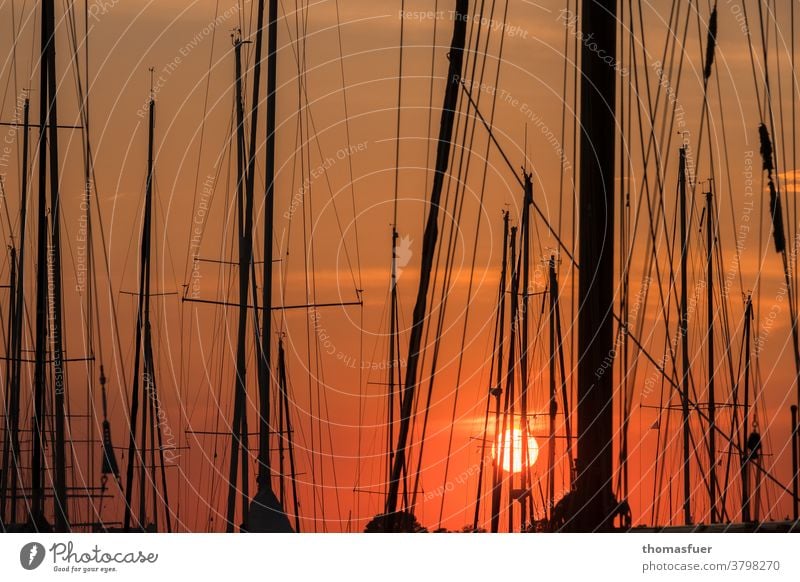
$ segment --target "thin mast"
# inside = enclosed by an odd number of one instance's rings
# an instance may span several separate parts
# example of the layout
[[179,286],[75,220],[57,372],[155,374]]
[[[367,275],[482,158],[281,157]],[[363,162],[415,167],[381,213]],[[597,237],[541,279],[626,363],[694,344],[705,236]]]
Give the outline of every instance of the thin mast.
[[498,316],[499,324],[497,352],[497,364],[495,384],[491,392],[495,399],[494,448],[493,473],[491,507],[491,533],[497,533],[499,529],[501,494],[502,448],[503,434],[500,426],[503,367],[504,326],[505,320],[506,287],[508,258],[509,234],[509,223],[510,219],[509,212],[505,210],[504,218],[502,264],[501,273]]
[[[503,423],[501,434],[501,456],[500,467],[502,471],[506,456],[509,460],[509,482],[513,487],[514,450],[513,425],[515,418],[515,388],[514,384],[515,378],[515,370],[517,363],[517,332],[519,325],[518,303],[519,285],[519,272],[517,266],[516,241],[517,228],[512,226],[510,243],[511,287],[510,323],[509,344],[509,351],[506,375],[506,384]],[[508,510],[508,523],[509,533],[513,531],[513,493],[510,486]],[[511,430],[508,426],[510,420]]]
[[550,307],[549,326],[550,346],[549,369],[549,420],[547,481],[548,489],[548,504],[545,510],[548,517],[552,514],[555,503],[555,441],[557,405],[556,394],[556,331],[557,287],[555,264],[555,257],[551,256],[549,263],[549,291]]
[[[252,260],[252,196],[248,197],[245,185],[244,164],[244,118],[242,94],[241,40],[238,35],[234,36],[235,70],[235,96],[237,148],[237,194],[239,231],[238,235],[239,265],[239,307],[234,405],[231,441],[231,446],[226,531],[230,533],[234,530],[234,525],[240,448],[246,449],[246,434],[243,429],[243,418],[246,414],[246,338],[248,317],[249,275],[249,266]],[[246,500],[242,509],[242,525],[246,527],[248,506]],[[242,473],[246,480],[246,456],[242,455]],[[265,313],[265,320],[269,320],[269,314]]]
[[[132,394],[130,414],[128,456],[125,495],[126,499],[123,525],[124,531],[130,531],[132,512],[133,480],[135,471],[134,462],[138,456],[141,471],[140,494],[140,513],[138,517],[138,527],[143,528],[147,525],[142,500],[144,494],[143,473],[146,469],[145,449],[147,437],[144,424],[147,414],[147,405],[143,406],[142,450],[137,451],[137,428],[140,400],[139,394],[140,370],[142,366],[143,338],[146,323],[149,317],[150,267],[150,226],[152,207],[152,196],[154,165],[154,139],[155,103],[151,89],[151,94],[148,106],[148,131],[147,168],[142,235],[140,246],[140,263],[137,320],[136,327]],[[147,389],[146,382],[142,382],[144,393]],[[149,368],[145,364],[145,371]]]
[[[742,457],[741,466],[742,498],[742,520],[745,524],[750,521],[749,464],[750,460],[747,444],[749,426],[750,408],[749,379],[750,375],[751,355],[750,347],[751,325],[753,315],[752,298],[748,296],[746,305],[744,326],[745,344],[744,387],[744,410],[740,441],[742,448],[741,453]],[[795,491],[795,504],[797,495]]]
[[387,485],[391,480],[394,453],[395,381],[395,366],[397,343],[397,258],[396,253],[398,234],[395,225],[392,229],[391,289],[390,294],[390,322],[388,380],[387,425]]
[[16,522],[16,503],[20,472],[20,454],[19,427],[22,345],[22,328],[24,308],[24,283],[28,196],[29,134],[29,119],[30,99],[26,96],[23,107],[23,150],[21,184],[21,195],[19,249],[17,255],[17,268],[13,298],[14,323],[11,340],[11,351],[10,408],[9,412],[12,423],[9,427],[10,433],[10,444],[15,466],[11,478],[11,485],[10,496],[11,504],[9,516],[11,524]]
[[692,523],[691,510],[691,477],[690,452],[689,399],[689,377],[690,367],[688,333],[688,286],[687,281],[688,263],[689,231],[687,227],[686,182],[686,148],[681,146],[679,160],[679,188],[680,222],[681,239],[682,243],[680,281],[681,287],[680,310],[680,328],[682,357],[681,394],[683,454],[682,474],[683,478],[683,502],[684,522],[687,526]]
[[[282,340],[279,343],[279,385],[283,415],[285,419],[285,427],[289,460],[289,466],[292,489],[293,514],[296,534],[300,532],[299,502],[298,499],[296,475],[296,470],[292,427],[289,409],[288,386],[285,361],[285,352]],[[284,435],[280,435],[281,441]],[[283,498],[280,502],[284,503]]]
[[520,255],[522,263],[522,308],[521,334],[522,346],[520,356],[520,391],[521,409],[520,424],[521,446],[521,465],[520,469],[521,485],[518,499],[520,503],[520,531],[525,531],[528,516],[527,507],[531,488],[530,479],[528,429],[528,360],[529,338],[529,295],[530,273],[530,207],[533,201],[533,188],[530,174],[524,172],[524,196],[522,212],[522,219],[521,248]]
[[713,274],[714,221],[713,216],[713,201],[710,187],[706,195],[706,218],[707,272],[707,327],[708,371],[708,404],[709,426],[708,442],[709,460],[709,489],[710,519],[711,523],[716,523],[717,519],[716,462],[716,411],[714,378],[715,380],[714,337]]
[[[267,88],[265,173],[266,187],[265,194],[263,256],[264,264],[264,279],[262,287],[262,305],[264,310],[262,324],[261,347],[261,366],[265,380],[262,384],[260,392],[259,429],[259,465],[258,484],[259,488],[270,488],[269,422],[270,416],[269,387],[272,379],[271,348],[272,323],[271,318],[273,278],[272,270],[275,174],[277,65],[278,0],[269,0],[268,23]],[[263,14],[263,0],[259,1],[259,15]],[[257,45],[257,62],[261,60],[260,47]],[[257,128],[252,126],[251,135],[255,133]],[[251,149],[251,156],[255,157],[255,151]],[[259,28],[263,20],[259,17]],[[254,101],[253,108],[258,105]]]

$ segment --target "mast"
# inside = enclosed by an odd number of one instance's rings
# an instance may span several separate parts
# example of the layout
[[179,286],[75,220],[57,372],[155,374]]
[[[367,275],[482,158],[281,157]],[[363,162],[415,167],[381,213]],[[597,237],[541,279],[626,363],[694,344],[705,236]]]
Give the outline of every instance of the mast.
[[683,502],[684,522],[687,526],[692,523],[691,510],[690,428],[689,423],[689,377],[690,367],[688,333],[688,287],[687,283],[689,234],[687,227],[686,185],[686,147],[681,147],[679,153],[679,194],[681,239],[682,243],[680,281],[681,288],[680,307],[680,326],[682,361],[682,370],[680,390],[681,394],[682,426],[682,446],[683,462],[682,466],[683,486]]
[[[518,301],[519,289],[519,271],[517,267],[516,240],[517,227],[511,227],[510,251],[511,279],[510,331],[509,336],[509,352],[506,376],[506,384],[503,423],[501,434],[500,470],[502,471],[505,458],[508,457],[510,470],[509,481],[513,485],[514,451],[513,426],[515,415],[515,391],[514,387],[515,369],[517,362],[517,333],[519,325]],[[509,490],[508,523],[509,533],[513,532],[513,491]],[[512,425],[509,430],[509,421]]]
[[[233,38],[235,58],[235,97],[237,145],[237,197],[239,232],[238,236],[239,266],[239,303],[234,410],[231,439],[231,448],[226,531],[230,533],[234,530],[238,471],[240,452],[246,449],[246,432],[243,427],[246,415],[246,337],[248,317],[249,275],[249,266],[252,260],[252,196],[247,196],[244,169],[244,118],[242,93],[241,40],[237,33]],[[246,528],[249,499],[244,497],[242,511],[242,525]],[[246,464],[247,456],[242,452],[242,490],[247,480]],[[265,320],[269,320],[269,314],[265,313]]]
[[[278,0],[269,0],[268,23],[266,130],[265,193],[263,256],[264,266],[264,279],[262,289],[262,304],[264,311],[262,324],[261,347],[261,367],[264,380],[260,388],[259,403],[259,426],[258,485],[259,489],[271,489],[270,479],[269,426],[270,412],[269,389],[272,377],[271,356],[271,345],[272,325],[271,316],[273,277],[272,270],[275,174],[277,66],[277,36]],[[259,32],[262,28],[264,1],[259,0]],[[257,65],[261,61],[260,39],[257,35],[256,58]],[[251,146],[255,146],[252,138],[258,129],[255,123],[251,128]],[[255,111],[259,102],[255,98],[252,105]],[[250,151],[251,158],[255,157],[254,147]],[[258,76],[254,82],[258,85]]]
[[546,516],[551,516],[555,503],[555,441],[557,405],[556,394],[556,323],[557,295],[558,291],[557,286],[555,264],[555,256],[551,256],[549,263],[549,293],[550,305],[549,328],[550,343],[549,372],[549,418],[547,483],[548,489],[548,504],[546,510]]
[[[24,309],[24,283],[28,196],[29,135],[30,131],[29,113],[31,100],[26,96],[23,106],[23,150],[21,180],[20,221],[19,247],[16,260],[17,264],[12,296],[13,325],[10,346],[11,370],[9,388],[9,407],[7,413],[10,417],[8,427],[10,448],[14,466],[10,479],[10,511],[7,515],[11,524],[17,521],[16,508],[20,471],[19,416],[20,412],[23,317]],[[4,484],[8,482],[4,468]]]
[[[285,427],[289,460],[289,466],[292,489],[293,514],[294,518],[295,532],[300,533],[299,508],[299,504],[297,491],[296,470],[293,437],[293,432],[289,410],[288,385],[286,373],[285,352],[282,339],[279,343],[279,385],[281,400],[280,405],[285,421]],[[282,441],[284,435],[280,435]],[[280,503],[284,503],[283,498]]]
[[[4,420],[2,469],[0,467],[0,529],[4,529],[6,521],[7,481],[9,477],[9,472],[13,470],[13,481],[18,473],[17,462],[12,470],[10,459],[10,455],[12,436],[12,425],[14,428],[14,432],[18,431],[18,420],[13,417],[13,395],[10,389],[7,389],[4,410],[5,416]],[[9,348],[6,369],[6,386],[10,387],[11,365],[11,353],[13,353],[13,337],[14,323],[16,315],[14,310],[17,270],[16,250],[12,245],[10,249],[9,306],[9,315],[6,334],[6,344]],[[12,496],[10,504],[15,505],[16,499]]]
[[502,263],[500,284],[498,318],[499,324],[497,354],[497,364],[495,385],[490,392],[495,400],[494,446],[493,473],[491,507],[491,533],[497,533],[499,529],[500,508],[502,488],[501,474],[502,468],[502,461],[503,433],[500,426],[501,418],[501,404],[503,369],[503,358],[505,311],[509,237],[509,223],[510,219],[509,212],[505,210],[504,217]]
[[521,465],[520,469],[521,485],[519,498],[520,506],[520,531],[525,531],[527,519],[527,505],[530,493],[530,481],[528,426],[528,359],[529,337],[529,294],[530,272],[530,206],[533,200],[531,176],[524,172],[524,198],[523,203],[521,255],[522,267],[522,328],[521,333],[522,347],[520,357],[520,378],[521,382],[520,391],[521,409],[520,424],[521,446]]
[[426,317],[428,295],[438,234],[438,222],[441,196],[444,184],[444,178],[449,166],[451,143],[460,86],[460,78],[463,60],[468,14],[468,0],[457,0],[454,15],[454,30],[449,53],[450,60],[442,111],[435,169],[432,186],[427,223],[424,230],[419,287],[413,314],[404,387],[402,395],[398,439],[386,503],[386,514],[392,515],[396,512],[401,473],[405,465],[406,448],[417,381],[418,367],[422,343],[423,328]]
[[800,493],[800,470],[798,466],[799,461],[798,456],[798,440],[800,440],[799,432],[800,428],[798,425],[798,409],[797,405],[791,405],[790,409],[791,417],[791,435],[792,441],[791,445],[792,459],[792,488],[793,500],[792,504],[793,512],[793,520],[797,521],[800,513],[798,505],[798,496]]
[[[53,471],[55,527],[60,533],[69,530],[66,488],[65,426],[64,422],[65,400],[63,345],[61,330],[62,305],[61,298],[60,215],[57,120],[57,97],[55,67],[55,8],[53,0],[43,0],[41,11],[40,115],[39,128],[39,184],[38,209],[36,327],[34,385],[34,407],[32,469],[32,501],[30,512],[34,527],[40,529],[49,527],[44,516],[44,430],[47,357],[48,344],[51,344],[54,376],[54,406],[55,442],[53,448]],[[47,183],[50,179],[50,224],[48,224]]]
[[390,323],[388,379],[387,426],[387,479],[387,484],[391,481],[391,477],[394,453],[394,422],[395,412],[394,408],[395,398],[395,373],[394,369],[396,357],[397,339],[397,273],[397,255],[396,251],[398,235],[395,224],[392,229],[391,287],[390,296]]
[[[748,296],[746,305],[744,326],[745,342],[744,387],[744,412],[742,426],[742,432],[740,442],[742,446],[741,478],[742,486],[742,520],[745,524],[750,521],[749,464],[750,460],[746,444],[748,436],[750,409],[749,379],[750,375],[751,355],[750,347],[751,325],[753,315],[752,298]],[[795,501],[797,496],[795,491]]]
[[715,379],[714,340],[713,275],[713,258],[714,236],[713,203],[711,189],[706,194],[706,233],[707,255],[707,333],[708,365],[708,403],[709,425],[708,445],[709,457],[709,487],[710,519],[711,523],[716,523],[717,519],[716,463],[716,411],[714,378]]
[[142,362],[144,333],[149,330],[150,259],[150,240],[154,167],[154,140],[155,102],[151,86],[151,92],[148,108],[148,130],[147,167],[142,234],[140,248],[139,285],[134,359],[133,382],[130,413],[129,437],[125,497],[125,509],[123,527],[126,532],[131,530],[133,483],[135,469],[134,463],[138,456],[140,468],[140,513],[138,517],[138,529],[143,529],[146,525],[146,517],[144,503],[146,460],[145,456],[147,438],[146,429],[147,403],[144,399],[149,388],[149,366],[146,360],[144,367],[143,394],[141,399],[143,404],[142,417],[142,449],[137,451],[137,426],[140,402],[139,390]]
[[612,475],[613,401],[613,374],[596,375],[604,360],[614,349],[612,322],[614,295],[614,210],[616,73],[601,57],[616,59],[617,0],[581,0],[581,19],[583,38],[593,38],[593,43],[583,43],[581,54],[581,125],[579,185],[579,248],[580,252],[578,334],[578,427],[576,493],[574,521],[569,527],[581,531],[609,530],[612,526],[613,494],[611,489]]

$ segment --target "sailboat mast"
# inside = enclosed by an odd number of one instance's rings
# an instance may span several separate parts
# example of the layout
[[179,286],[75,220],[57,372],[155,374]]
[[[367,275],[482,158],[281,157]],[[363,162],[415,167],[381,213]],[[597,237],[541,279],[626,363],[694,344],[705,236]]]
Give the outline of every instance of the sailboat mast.
[[555,503],[555,440],[557,407],[556,392],[556,337],[557,333],[556,324],[557,295],[558,291],[556,278],[555,257],[551,256],[549,263],[549,294],[550,304],[549,327],[550,344],[549,363],[549,411],[548,458],[547,474],[548,502],[546,510],[546,516],[551,516]]
[[690,367],[688,333],[688,288],[687,284],[689,233],[687,225],[686,182],[686,148],[681,146],[679,154],[679,185],[680,229],[682,242],[680,280],[681,289],[680,306],[680,326],[682,361],[682,369],[680,390],[681,394],[682,426],[682,450],[683,504],[684,522],[687,526],[692,523],[691,508],[691,477],[690,454],[689,399],[689,375]]
[[717,522],[716,441],[715,435],[716,427],[715,375],[714,340],[713,274],[714,223],[713,214],[713,201],[711,189],[706,194],[706,234],[707,256],[707,323],[708,377],[708,404],[709,426],[708,441],[709,463],[709,488],[710,520],[712,524]]
[[[291,420],[289,407],[288,386],[286,370],[285,353],[282,340],[279,343],[279,372],[280,404],[285,420],[285,427],[289,460],[290,479],[292,490],[293,513],[295,528],[295,532],[300,533],[300,528],[299,503],[298,499],[293,434],[293,430]],[[283,435],[279,435],[282,441]],[[280,502],[285,503],[282,498]]]
[[518,363],[517,354],[517,333],[519,326],[519,311],[518,306],[519,284],[520,275],[517,266],[516,239],[517,227],[511,227],[510,246],[511,284],[510,292],[511,298],[510,315],[509,351],[507,368],[503,423],[501,434],[502,441],[500,466],[502,471],[505,465],[505,459],[508,459],[509,470],[509,480],[508,527],[509,533],[513,532],[513,518],[514,510],[513,485],[514,453],[515,391],[515,370]]
[[[249,267],[252,260],[252,197],[248,197],[245,181],[244,118],[242,89],[241,40],[237,34],[234,38],[235,72],[235,95],[237,159],[237,198],[239,231],[238,236],[239,280],[239,304],[235,386],[233,420],[231,431],[231,446],[226,529],[229,533],[233,531],[235,518],[237,483],[240,455],[240,448],[245,449],[247,444],[243,418],[246,414],[246,337],[248,317],[249,275]],[[249,499],[245,499],[242,511],[242,524],[246,527]],[[241,454],[243,482],[246,479],[246,467],[247,455]],[[265,319],[270,318],[265,313]]]
[[[133,382],[130,413],[128,457],[125,494],[126,498],[123,526],[125,531],[130,531],[132,511],[133,482],[135,470],[134,462],[138,458],[140,466],[140,471],[144,472],[146,467],[146,434],[144,421],[147,414],[147,404],[143,406],[142,449],[137,452],[137,426],[140,402],[139,391],[143,347],[143,335],[146,323],[149,318],[149,302],[148,297],[150,289],[150,252],[149,237],[152,206],[152,195],[154,164],[154,139],[155,103],[151,90],[151,95],[148,106],[148,132],[147,163],[142,238],[140,245],[140,263],[138,301],[134,359]],[[140,483],[140,514],[138,518],[139,529],[145,527],[146,522],[142,500],[144,493],[143,478]],[[142,383],[144,395],[147,389],[147,378]]]
[[427,223],[424,231],[419,286],[413,314],[404,387],[402,395],[398,439],[386,503],[386,513],[391,516],[396,512],[401,474],[405,465],[406,450],[418,373],[418,366],[422,345],[423,328],[426,318],[428,296],[438,235],[438,223],[441,196],[446,172],[449,166],[451,144],[459,92],[468,17],[468,0],[457,0],[453,19],[454,28],[449,55],[450,60],[442,111],[435,169],[432,186]]
[[[272,271],[275,175],[277,66],[278,0],[269,0],[268,15],[268,29],[266,117],[266,146],[265,177],[266,183],[264,213],[264,236],[263,245],[264,279],[262,287],[262,304],[264,311],[262,324],[261,347],[261,364],[266,382],[261,385],[259,419],[259,471],[258,482],[259,488],[270,487],[269,423],[270,413],[269,388],[272,376],[271,349],[272,322],[271,318],[273,275]],[[263,14],[263,0],[259,4],[259,13]],[[256,57],[260,61],[260,50]],[[255,133],[256,128],[252,127],[251,132]],[[252,150],[251,155],[256,155]]]
[[387,483],[391,482],[391,475],[394,455],[395,381],[395,368],[397,341],[397,259],[396,253],[398,234],[395,225],[392,229],[391,287],[390,296],[390,311],[389,316],[390,320],[388,382],[387,423]]
[[[32,463],[32,499],[31,514],[35,527],[48,527],[44,516],[43,447],[47,358],[49,329],[52,335],[52,354],[55,381],[54,394],[55,441],[53,449],[55,526],[57,531],[68,530],[66,484],[66,465],[64,435],[65,396],[63,366],[63,339],[61,335],[60,222],[59,178],[58,167],[57,109],[55,67],[55,8],[53,0],[46,0],[42,2],[41,15],[40,111],[39,133],[39,188],[37,264],[36,333],[34,384],[34,417]],[[50,182],[50,227],[48,231],[47,178]],[[47,304],[52,300],[52,314]],[[52,298],[49,293],[52,284]]]
[[521,335],[522,345],[520,359],[520,391],[521,409],[520,424],[521,446],[521,464],[520,471],[521,483],[519,500],[520,504],[520,531],[525,531],[527,523],[527,505],[530,498],[531,485],[530,480],[528,429],[528,365],[529,331],[530,240],[530,207],[533,201],[533,188],[530,174],[524,173],[524,196],[523,205],[521,254],[522,268],[522,307]]
[[508,264],[509,226],[510,219],[509,212],[505,210],[504,217],[502,263],[500,284],[498,317],[499,323],[497,353],[497,364],[495,384],[492,391],[495,401],[493,477],[492,486],[490,532],[498,533],[499,525],[501,497],[502,489],[501,485],[503,444],[503,432],[500,425],[501,419],[501,404],[503,369],[503,353],[504,339],[507,269]]
[[614,212],[616,72],[607,63],[607,59],[616,59],[617,0],[581,0],[582,38],[593,38],[593,43],[582,43],[581,60],[581,123],[579,186],[579,251],[580,255],[578,333],[578,427],[576,493],[575,516],[569,527],[582,531],[606,530],[611,528],[612,504],[613,374],[596,375],[606,357],[613,352],[614,260]]
[[[0,529],[6,522],[7,482],[9,477],[9,473],[13,472],[12,480],[16,478],[18,467],[12,467],[10,457],[12,434],[12,425],[17,432],[17,420],[13,418],[13,392],[9,389],[5,393],[4,412],[4,422],[2,460],[2,466],[0,470]],[[9,348],[9,355],[7,362],[5,378],[6,386],[10,386],[11,366],[11,353],[13,353],[13,337],[14,323],[16,316],[14,309],[17,272],[17,255],[16,250],[12,245],[10,249],[9,306],[9,315],[6,333],[6,344]],[[11,498],[12,506],[15,502],[15,498]]]
[[13,303],[14,324],[11,336],[11,346],[10,405],[8,413],[10,417],[9,432],[9,441],[14,467],[10,477],[10,511],[8,515],[10,523],[16,523],[16,503],[18,495],[20,454],[19,425],[22,352],[22,329],[24,306],[24,283],[28,198],[28,179],[30,123],[29,119],[30,101],[26,95],[23,106],[23,150],[21,180],[20,221],[19,248],[17,255],[17,269],[12,299]]
[[[740,442],[742,446],[741,476],[742,490],[742,520],[745,524],[750,521],[749,462],[750,461],[747,444],[749,426],[750,402],[750,388],[749,384],[751,360],[750,340],[751,336],[751,324],[753,317],[752,299],[748,296],[746,305],[744,326],[745,342],[744,387],[744,408]],[[795,492],[795,502],[797,497]]]

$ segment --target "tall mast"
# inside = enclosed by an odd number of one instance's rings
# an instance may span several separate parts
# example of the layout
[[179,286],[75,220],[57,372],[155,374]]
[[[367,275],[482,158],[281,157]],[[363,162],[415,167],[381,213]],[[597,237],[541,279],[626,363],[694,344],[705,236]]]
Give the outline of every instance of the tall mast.
[[[19,416],[20,411],[22,348],[22,330],[24,307],[24,283],[28,196],[29,135],[30,131],[29,117],[30,101],[26,95],[23,106],[23,152],[21,177],[20,230],[17,257],[17,266],[15,279],[14,292],[12,296],[13,306],[11,310],[14,315],[10,346],[11,368],[9,391],[10,395],[9,404],[9,441],[14,467],[10,477],[10,511],[8,515],[10,523],[16,523],[16,503],[18,491],[20,468]],[[4,477],[4,483],[8,483],[8,478]]]
[[[259,402],[259,469],[258,482],[259,490],[270,487],[269,423],[270,415],[269,387],[272,379],[271,350],[272,323],[271,318],[273,277],[272,271],[275,175],[277,66],[278,0],[269,0],[268,21],[267,78],[265,177],[266,185],[264,211],[264,235],[263,246],[264,276],[262,291],[263,316],[261,342],[261,366],[265,381],[261,386]],[[259,31],[263,20],[263,0],[259,0]],[[257,64],[261,59],[259,39],[257,37]],[[255,134],[257,127],[251,128],[251,135]],[[257,108],[257,101],[253,101],[253,107]],[[250,155],[255,156],[254,148]]]
[[[61,299],[60,210],[58,154],[57,96],[55,66],[55,8],[53,0],[43,0],[41,11],[40,113],[39,130],[39,188],[37,258],[36,336],[34,383],[34,415],[32,465],[32,496],[31,515],[35,528],[48,528],[44,515],[43,444],[48,343],[51,343],[54,378],[54,406],[55,442],[53,448],[53,472],[55,527],[57,531],[67,531],[69,527],[66,488],[65,422],[65,395],[63,351],[63,339],[61,331],[62,304]],[[47,185],[48,177],[50,184],[49,226],[48,221]]]
[[[15,327],[14,323],[16,316],[14,309],[17,271],[16,248],[10,246],[9,313],[6,334],[6,346],[8,346],[8,353],[5,378],[7,388],[4,406],[4,422],[2,460],[2,467],[0,467],[0,528],[6,523],[7,482],[9,477],[9,473],[13,472],[12,480],[16,479],[18,468],[15,455],[15,462],[12,469],[10,454],[12,446],[12,427],[15,434],[18,430],[18,419],[14,418],[13,394],[10,388],[10,382],[13,347],[13,331]],[[16,501],[13,496],[11,500],[12,507]]]
[[681,262],[680,281],[681,287],[680,310],[680,326],[682,361],[682,369],[680,390],[681,395],[683,454],[682,472],[683,480],[683,502],[684,522],[687,526],[692,523],[691,510],[690,428],[689,423],[689,377],[690,367],[688,333],[688,288],[687,281],[688,263],[689,231],[687,227],[686,180],[686,148],[681,146],[679,160],[679,193],[681,241]]
[[[509,482],[513,486],[514,452],[513,432],[515,417],[515,371],[517,364],[517,333],[519,326],[518,300],[519,290],[519,271],[517,267],[516,240],[517,227],[512,227],[510,239],[511,290],[509,348],[509,353],[507,363],[505,396],[503,422],[501,433],[501,444],[500,466],[502,471],[506,456],[508,458],[510,471]],[[508,521],[509,534],[513,531],[513,492],[509,486]]]
[[[285,421],[285,427],[289,460],[290,481],[292,486],[292,502],[295,532],[300,533],[299,508],[299,504],[297,490],[296,469],[293,438],[293,432],[289,408],[288,385],[286,372],[285,353],[282,340],[279,343],[279,373],[280,405]],[[282,498],[281,503],[286,503]],[[279,436],[283,441],[283,435]]]
[[387,479],[387,484],[391,481],[391,477],[394,454],[395,380],[395,365],[397,345],[397,278],[397,259],[396,252],[398,235],[395,224],[392,228],[391,288],[390,295],[390,324],[388,378],[387,425]]
[[[247,447],[246,432],[243,428],[246,421],[246,338],[248,317],[249,277],[249,267],[252,260],[252,196],[247,196],[244,169],[244,118],[242,88],[241,48],[242,42],[237,33],[234,37],[235,71],[235,96],[237,148],[237,198],[239,231],[238,235],[239,281],[239,305],[235,388],[232,430],[226,531],[230,532],[234,531],[238,471],[240,456],[240,446],[243,452]],[[242,487],[243,493],[247,479],[246,468],[247,455],[241,454],[243,480]],[[244,499],[241,524],[246,528],[249,499]],[[270,318],[265,312],[265,320]]]
[[581,21],[583,38],[593,38],[593,43],[582,43],[581,60],[581,124],[579,186],[580,190],[579,213],[579,248],[580,252],[578,334],[578,428],[575,521],[568,527],[581,531],[610,530],[613,510],[612,475],[613,403],[613,374],[596,375],[608,354],[613,353],[614,251],[614,209],[616,72],[603,59],[616,59],[617,0],[581,0]]
[[558,291],[556,278],[555,257],[551,256],[549,263],[549,293],[550,305],[549,326],[550,346],[549,369],[549,419],[547,480],[548,494],[548,505],[546,509],[546,516],[551,515],[555,504],[555,440],[557,407],[556,392],[556,337],[557,333],[556,324],[557,295]]
[[504,216],[502,264],[499,297],[498,319],[499,323],[497,353],[497,363],[495,385],[492,389],[491,394],[495,400],[494,445],[493,473],[491,505],[491,533],[497,533],[499,529],[500,510],[502,487],[501,477],[502,473],[503,435],[500,424],[501,414],[501,403],[503,372],[503,358],[505,311],[509,237],[509,212],[505,211]]
[[[147,404],[145,400],[148,390],[150,367],[148,363],[144,365],[145,377],[142,383],[142,398],[140,399],[139,390],[141,376],[144,334],[149,332],[150,257],[150,241],[154,168],[154,140],[155,102],[151,88],[151,93],[148,108],[148,130],[147,167],[142,234],[140,245],[139,283],[134,360],[133,381],[130,413],[129,438],[125,495],[126,499],[123,525],[124,531],[130,531],[132,514],[133,482],[135,471],[135,462],[138,458],[140,469],[140,508],[137,522],[139,530],[147,526],[143,500],[144,496],[146,463],[145,457],[147,438],[146,430]],[[142,448],[137,450],[137,428],[140,400],[143,404],[142,417]]]
[[[744,389],[743,417],[740,441],[742,448],[741,453],[742,457],[741,466],[742,498],[742,520],[745,524],[750,521],[749,463],[750,461],[747,444],[750,415],[750,388],[749,383],[751,360],[750,342],[751,332],[751,324],[753,316],[752,298],[748,296],[746,305],[744,326],[745,344]],[[796,491],[794,496],[796,502]]]
[[524,172],[524,196],[522,212],[522,247],[521,251],[522,271],[522,310],[521,333],[522,347],[520,355],[520,391],[521,409],[520,424],[521,446],[521,484],[519,500],[520,504],[520,531],[525,531],[527,519],[527,504],[530,498],[530,479],[528,429],[528,360],[529,338],[529,295],[530,273],[530,207],[533,201],[533,188],[530,174]]
[[438,222],[444,179],[449,166],[452,136],[459,93],[468,15],[468,0],[457,0],[454,15],[454,30],[449,53],[450,60],[442,111],[435,169],[429,206],[429,213],[424,232],[419,287],[413,314],[404,387],[402,395],[398,439],[386,503],[386,513],[391,516],[396,512],[401,473],[405,465],[407,442],[417,381],[418,367],[422,343],[423,327],[426,319],[427,303],[436,246],[438,239]]
[[709,487],[710,519],[711,523],[716,523],[717,519],[716,463],[716,411],[714,378],[715,380],[714,337],[713,274],[714,225],[712,193],[710,188],[706,195],[706,212],[707,278],[707,327],[708,371],[708,404],[709,426],[708,441],[709,463]]

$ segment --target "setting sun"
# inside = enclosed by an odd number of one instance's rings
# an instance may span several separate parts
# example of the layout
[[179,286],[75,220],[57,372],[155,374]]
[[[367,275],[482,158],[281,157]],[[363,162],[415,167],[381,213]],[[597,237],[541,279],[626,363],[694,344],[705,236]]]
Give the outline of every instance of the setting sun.
[[[506,430],[502,445],[501,451],[507,447],[509,447],[502,456],[502,466],[504,471],[517,473],[523,470],[522,432],[519,428],[514,428],[512,437],[512,430]],[[528,436],[528,466],[532,466],[536,461],[538,457],[539,449],[538,443],[533,436]],[[497,459],[496,443],[493,447],[493,456]],[[513,456],[513,466],[511,460],[511,456]]]

